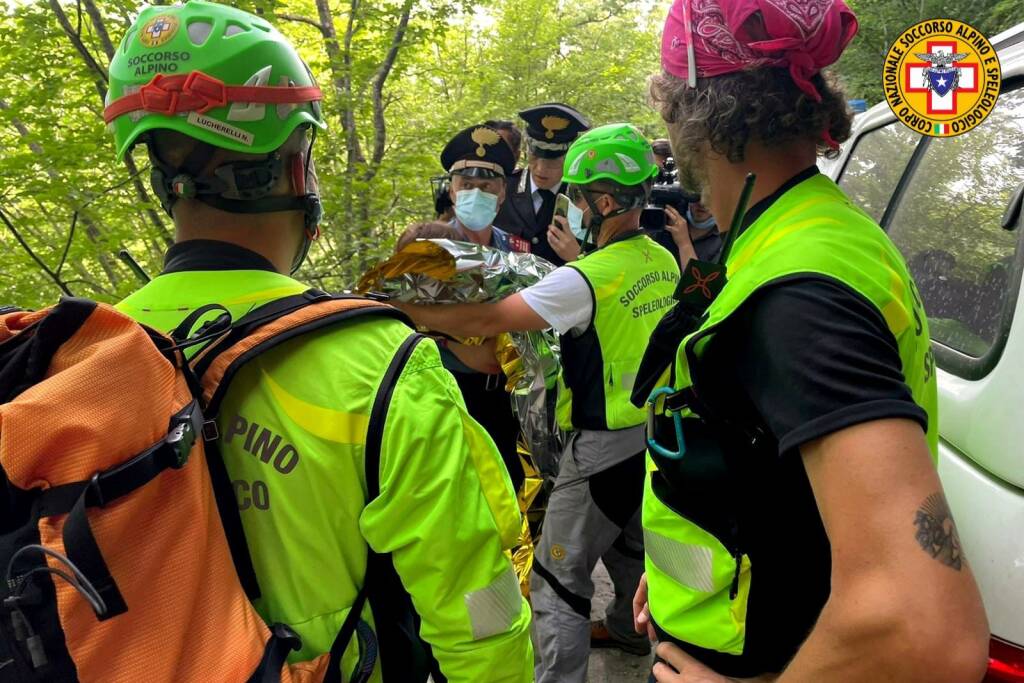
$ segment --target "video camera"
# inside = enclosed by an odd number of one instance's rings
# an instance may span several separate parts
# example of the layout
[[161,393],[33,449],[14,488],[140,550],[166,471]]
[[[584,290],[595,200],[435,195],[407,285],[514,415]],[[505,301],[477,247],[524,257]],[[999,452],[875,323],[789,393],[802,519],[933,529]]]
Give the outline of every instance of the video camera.
[[441,217],[450,209],[454,206],[449,194],[450,186],[450,178],[446,175],[430,177],[431,188],[431,192],[434,204],[435,217]]
[[685,215],[688,203],[699,201],[700,197],[683,189],[678,183],[678,171],[673,157],[668,157],[656,178],[649,199],[649,204],[643,211],[641,215],[640,224],[643,229],[650,231],[664,230],[666,224],[664,207],[671,206],[682,215]]

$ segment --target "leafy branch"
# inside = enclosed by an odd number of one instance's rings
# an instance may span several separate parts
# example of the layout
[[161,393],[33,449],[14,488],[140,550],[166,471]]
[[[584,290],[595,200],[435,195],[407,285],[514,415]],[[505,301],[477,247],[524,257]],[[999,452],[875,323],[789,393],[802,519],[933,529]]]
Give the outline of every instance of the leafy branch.
[[3,209],[0,209],[0,219],[5,225],[25,251],[60,289],[66,296],[75,296],[69,288],[67,284],[61,279],[58,273],[50,269],[42,259],[38,256],[9,219]]

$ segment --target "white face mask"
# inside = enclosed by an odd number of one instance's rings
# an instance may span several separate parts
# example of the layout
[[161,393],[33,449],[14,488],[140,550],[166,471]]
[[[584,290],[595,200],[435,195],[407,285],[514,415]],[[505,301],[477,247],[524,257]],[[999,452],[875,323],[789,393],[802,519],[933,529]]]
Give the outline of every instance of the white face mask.
[[468,229],[475,232],[482,231],[492,224],[498,210],[498,199],[497,195],[485,192],[478,188],[470,190],[461,190],[456,193],[455,214],[460,223]]
[[570,203],[567,210],[567,221],[571,231],[576,238],[581,242],[583,242],[586,234],[586,230],[582,223],[584,211],[575,206],[574,204]]
[[713,215],[709,215],[705,220],[697,222],[694,218],[690,208],[688,205],[686,213],[686,218],[695,229],[707,231],[717,225],[716,221]]

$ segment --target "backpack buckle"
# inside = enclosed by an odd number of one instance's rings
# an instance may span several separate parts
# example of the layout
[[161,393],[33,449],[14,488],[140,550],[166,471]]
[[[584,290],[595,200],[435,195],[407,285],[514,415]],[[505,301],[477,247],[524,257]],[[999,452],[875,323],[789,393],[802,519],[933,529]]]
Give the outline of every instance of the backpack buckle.
[[501,385],[501,374],[487,374],[485,381],[485,391],[490,392],[496,391]]
[[202,414],[197,402],[193,400],[185,408],[172,418],[172,425],[165,439],[164,443],[171,448],[174,458],[170,466],[175,469],[179,469],[184,466],[188,459],[198,434],[202,433],[204,427]]
[[91,492],[96,505],[100,507],[105,507],[107,501],[104,496],[100,479],[101,472],[97,472],[92,475],[87,485],[87,489]]
[[273,637],[286,643],[291,650],[299,650],[302,646],[301,636],[288,625],[283,623],[275,623],[270,628]]
[[203,437],[206,442],[210,442],[218,440],[220,436],[218,427],[215,420],[209,420],[203,423]]

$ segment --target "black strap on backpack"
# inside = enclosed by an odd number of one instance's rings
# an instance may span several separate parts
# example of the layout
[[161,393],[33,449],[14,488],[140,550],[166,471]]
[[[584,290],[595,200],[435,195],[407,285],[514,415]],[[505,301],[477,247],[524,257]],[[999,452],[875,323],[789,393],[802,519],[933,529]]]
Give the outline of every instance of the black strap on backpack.
[[[219,447],[215,424],[220,405],[233,378],[243,366],[257,356],[293,338],[321,328],[364,315],[386,316],[409,322],[398,309],[381,306],[369,306],[335,313],[289,329],[259,344],[238,357],[226,370],[210,402],[205,406],[206,434],[206,454],[216,501],[240,582],[251,600],[260,596],[259,588],[230,480]],[[204,316],[223,308],[212,305],[198,310],[183,321],[172,334],[182,347],[209,342],[186,371],[195,394],[201,396],[201,379],[220,355],[264,325],[308,306],[330,300],[362,297],[329,294],[311,288],[302,294],[282,298],[265,304],[232,323],[222,315],[203,325],[193,334],[192,329]],[[363,586],[331,649],[331,658],[326,680],[340,682],[340,660],[353,634],[357,635],[360,651],[359,661],[349,680],[355,682],[368,681],[378,657],[377,639],[368,625],[359,619],[370,589]],[[385,374],[371,413],[367,439],[366,456],[367,480],[371,499],[379,494],[379,460],[384,420],[395,382],[421,336],[412,334],[400,347]],[[301,647],[301,642],[292,630],[281,624],[274,624],[262,661],[248,683],[269,683],[278,681],[288,653]],[[374,555],[370,550],[367,577],[374,573],[370,566]],[[443,683],[444,679],[435,677],[435,681]]]
[[[53,356],[63,343],[72,337],[96,308],[96,303],[83,299],[65,298],[43,319],[0,345],[0,403],[12,400],[26,389],[42,380],[48,369]],[[0,467],[0,535],[18,526],[28,513],[31,496],[10,485],[6,474]],[[0,314],[15,312],[16,308],[4,306]]]
[[[384,680],[425,681],[430,674],[436,683],[445,681],[426,643],[421,640],[418,633],[419,622],[408,595],[402,587],[389,555],[378,554],[369,547],[364,582],[330,650],[331,663],[323,683],[341,683],[341,659],[354,633],[359,640],[360,660],[348,680],[354,683],[365,683],[372,673],[379,648],[388,658],[380,660]],[[407,337],[394,356],[382,380],[371,410],[365,450],[365,467],[368,501],[380,494],[380,461],[384,426],[392,395],[399,376],[419,342],[426,338],[418,334]],[[368,599],[378,631],[375,635],[361,619],[361,613]]]
[[[362,315],[390,316],[406,321],[405,315],[395,309],[382,306],[375,306],[349,310],[325,316],[283,332],[258,345],[235,360],[225,372],[216,391],[208,404],[203,406],[206,425],[206,458],[217,506],[236,570],[243,588],[251,601],[257,599],[261,593],[245,537],[235,495],[219,446],[216,423],[220,405],[234,377],[243,366],[257,356],[297,336]],[[336,299],[362,298],[349,295],[333,295],[311,288],[304,293],[274,300],[253,310],[233,323],[222,315],[201,327],[194,335],[190,329],[205,315],[217,310],[227,311],[216,304],[199,309],[185,319],[172,334],[181,347],[210,342],[193,363],[184,368],[194,395],[202,397],[201,379],[219,356],[260,327],[313,304]]]

